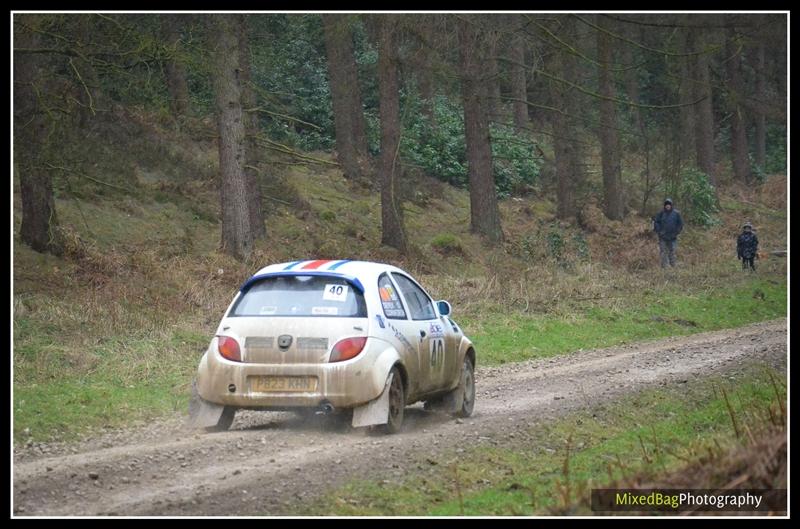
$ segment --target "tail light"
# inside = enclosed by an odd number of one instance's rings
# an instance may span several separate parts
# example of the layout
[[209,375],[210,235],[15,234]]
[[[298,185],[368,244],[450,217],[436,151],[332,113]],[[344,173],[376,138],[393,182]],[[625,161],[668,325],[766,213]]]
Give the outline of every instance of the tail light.
[[330,362],[336,362],[348,360],[356,356],[361,353],[367,341],[367,337],[355,337],[341,340],[335,344],[331,351]]
[[218,352],[225,358],[232,361],[241,362],[241,354],[238,342],[233,338],[225,336],[218,336]]

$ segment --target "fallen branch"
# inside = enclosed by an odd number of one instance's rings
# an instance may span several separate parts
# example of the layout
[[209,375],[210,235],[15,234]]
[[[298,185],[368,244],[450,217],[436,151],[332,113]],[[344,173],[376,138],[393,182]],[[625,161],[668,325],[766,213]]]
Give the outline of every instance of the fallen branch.
[[262,198],[266,198],[272,200],[286,205],[291,206],[292,204],[288,202],[268,195],[263,195],[262,193]]
[[312,123],[284,114],[267,110],[262,107],[255,107],[250,109],[245,109],[245,112],[261,112],[270,115],[286,119],[287,120],[297,122],[302,124],[307,125],[319,131],[323,130],[322,128]]
[[277,160],[273,160],[268,163],[272,164],[276,164],[290,166],[304,166],[304,167],[309,165],[309,162],[302,161],[290,162],[286,162]]
[[263,147],[296,157],[296,158],[324,165],[339,166],[338,163],[306,155],[294,150],[287,146],[259,136],[258,141]]
[[132,190],[118,186],[102,181],[96,179],[78,171],[66,167],[60,166],[56,166],[46,162],[45,164],[48,168],[53,169],[60,170],[66,172],[72,173],[87,179],[96,183],[110,187],[119,190],[127,192],[132,192]]

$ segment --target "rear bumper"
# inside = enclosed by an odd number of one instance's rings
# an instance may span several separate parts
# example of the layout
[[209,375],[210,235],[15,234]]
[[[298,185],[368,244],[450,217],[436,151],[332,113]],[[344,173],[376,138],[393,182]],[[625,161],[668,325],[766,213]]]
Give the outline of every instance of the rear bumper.
[[[300,407],[318,407],[328,402],[337,408],[352,408],[366,403],[378,397],[384,388],[385,374],[376,373],[375,367],[380,351],[380,340],[373,340],[358,357],[344,362],[317,364],[248,364],[228,361],[217,353],[214,340],[201,360],[197,376],[197,389],[202,398],[213,403],[241,407],[269,409],[282,409]],[[257,391],[254,387],[254,378],[265,375],[317,377],[316,390],[305,392]]]

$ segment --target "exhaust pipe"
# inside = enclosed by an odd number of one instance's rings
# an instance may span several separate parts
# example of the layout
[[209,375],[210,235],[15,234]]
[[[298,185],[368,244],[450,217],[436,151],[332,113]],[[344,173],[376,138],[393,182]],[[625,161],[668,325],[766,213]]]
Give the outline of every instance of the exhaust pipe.
[[329,415],[335,412],[335,407],[330,403],[326,403],[321,406],[321,410],[323,414],[328,415]]

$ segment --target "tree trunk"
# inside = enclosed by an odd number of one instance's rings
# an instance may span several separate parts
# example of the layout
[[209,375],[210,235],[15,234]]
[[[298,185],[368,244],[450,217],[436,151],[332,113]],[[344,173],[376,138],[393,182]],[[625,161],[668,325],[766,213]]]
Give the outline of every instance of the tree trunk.
[[[713,186],[717,188],[717,181],[715,167],[714,138],[714,122],[712,92],[709,67],[709,60],[708,53],[705,49],[705,40],[702,33],[695,33],[691,39],[700,53],[694,56],[692,63],[692,76],[694,80],[694,100],[698,101],[695,106],[695,125],[696,159],[697,165],[708,177]],[[692,33],[698,30],[691,29]]]
[[[551,81],[551,94],[553,105],[557,110],[552,113],[552,120],[557,188],[556,190],[557,208],[556,214],[559,219],[567,220],[575,217],[578,213],[577,192],[583,178],[579,161],[580,157],[575,119],[579,112],[575,89],[567,84]],[[576,83],[577,79],[576,65],[574,56],[562,51],[553,54],[553,70],[567,83]],[[571,18],[566,18],[563,26],[565,35],[571,35],[574,28],[574,23]]]
[[396,248],[405,254],[406,248],[406,239],[403,226],[398,180],[399,172],[400,112],[398,68],[394,35],[395,17],[384,15],[380,23],[378,69],[380,105],[381,140],[380,170],[381,176],[382,234],[382,243]]
[[556,112],[553,118],[553,130],[556,138],[554,147],[557,187],[556,191],[557,207],[556,215],[560,219],[565,220],[576,217],[575,191],[573,179],[574,167],[573,163],[574,153],[574,145],[570,140],[558,139],[567,137],[570,132],[565,115]]
[[240,260],[249,256],[253,248],[254,239],[248,195],[247,178],[245,172],[245,167],[247,160],[245,127],[242,106],[242,94],[239,43],[236,33],[239,27],[235,15],[216,15],[213,20],[216,29],[214,37],[216,43],[214,80],[218,122],[219,141],[220,188],[222,219],[222,250]]
[[483,38],[487,49],[487,55],[485,61],[486,66],[480,75],[485,76],[484,81],[486,85],[487,95],[486,97],[487,101],[486,106],[489,122],[498,121],[502,121],[502,111],[499,66],[497,58],[499,48],[500,33],[488,30]]
[[252,86],[252,73],[251,68],[249,35],[246,15],[238,15],[238,44],[241,86],[241,92],[245,130],[245,144],[246,162],[244,168],[248,193],[250,223],[254,240],[264,238],[266,234],[262,201],[260,180],[258,170],[260,160],[257,139],[259,129],[258,114],[255,110],[257,103],[255,92]]
[[511,69],[511,90],[513,99],[514,119],[515,126],[519,129],[523,130],[528,127],[529,118],[528,117],[527,92],[527,78],[525,62],[526,41],[521,35],[514,35],[509,49],[512,62]]
[[759,102],[756,106],[755,115],[755,146],[756,150],[755,154],[756,164],[762,172],[765,171],[766,163],[766,117],[762,107],[766,99],[765,53],[765,45],[762,43],[758,45],[756,60],[756,96]]
[[170,109],[174,117],[179,118],[189,113],[189,93],[185,68],[180,56],[180,51],[182,38],[181,33],[184,23],[184,16],[166,14],[161,16],[162,31],[169,52],[169,56],[165,63],[167,86],[170,98]]
[[432,72],[433,65],[430,56],[431,52],[429,47],[435,37],[435,22],[430,15],[422,16],[421,23],[422,27],[421,29],[424,38],[418,49],[419,57],[417,64],[418,86],[422,103],[422,111],[430,125],[435,128],[436,124],[436,118],[434,110],[434,103],[435,91]]
[[[609,35],[603,31],[597,31],[597,46],[599,62],[599,84],[600,94],[604,97],[600,101],[600,121],[599,132],[601,147],[602,168],[604,189],[604,212],[607,218],[614,220],[621,220],[624,216],[624,203],[622,195],[620,152],[619,135],[618,137],[615,103],[610,99],[615,98],[615,93],[609,67],[613,62],[613,50]],[[598,23],[602,24],[602,17],[598,17]]]
[[[691,155],[695,152],[695,118],[694,114],[696,107],[690,104],[693,100],[694,94],[693,88],[695,80],[692,75],[691,69],[692,56],[678,58],[681,78],[679,90],[680,92],[679,100],[682,105],[679,110],[680,121],[679,136],[678,140],[680,144],[680,159],[683,160],[687,157],[695,158]],[[693,39],[694,32],[686,31],[686,45],[684,49],[684,53],[694,51],[695,47],[695,43]]]
[[323,23],[336,136],[336,147],[339,161],[346,177],[353,180],[367,180],[369,171],[369,164],[365,122],[358,81],[357,69],[355,61],[352,32],[350,25],[352,15],[344,15],[322,14]]
[[[36,56],[24,56],[15,52],[14,63],[14,145],[15,163],[19,172],[22,207],[22,220],[20,230],[21,241],[37,252],[58,255],[63,253],[62,241],[59,234],[52,187],[52,177],[42,166],[42,152],[48,133],[48,119],[39,104],[34,86],[42,81],[36,76],[44,70],[41,65],[43,58]],[[22,30],[16,33],[15,45],[24,48],[40,48],[39,34]]]
[[459,47],[461,64],[462,90],[470,194],[471,230],[484,236],[493,242],[500,242],[503,237],[501,226],[493,172],[489,125],[485,106],[488,91],[484,75],[488,68],[485,55],[486,43],[480,30],[473,25],[473,21],[459,20]]
[[746,133],[744,102],[744,89],[741,77],[741,50],[735,41],[736,37],[734,28],[727,29],[726,49],[728,60],[726,64],[728,76],[728,102],[731,115],[731,152],[733,169],[735,178],[749,185],[752,177],[749,159],[749,151]]
[[[624,69],[625,85],[629,101],[637,105],[640,99],[639,90],[638,68],[634,68],[635,62],[635,58],[633,52],[633,45],[626,43],[622,43],[620,48]],[[644,124],[639,106],[631,106],[630,111],[633,123],[637,131],[640,135],[644,135]],[[628,30],[628,37],[634,40],[639,40],[639,36],[636,31],[632,28]],[[638,148],[642,144],[641,137],[633,144]],[[624,27],[618,27],[618,32],[624,32]]]
[[[18,160],[22,206],[22,221],[20,230],[21,240],[37,252],[58,255],[63,254],[63,248],[58,231],[58,220],[56,214],[52,188],[52,176],[42,167],[36,165],[36,153],[20,153]],[[21,139],[37,133],[46,133],[45,117],[39,115],[25,127],[30,130],[20,135]]]

